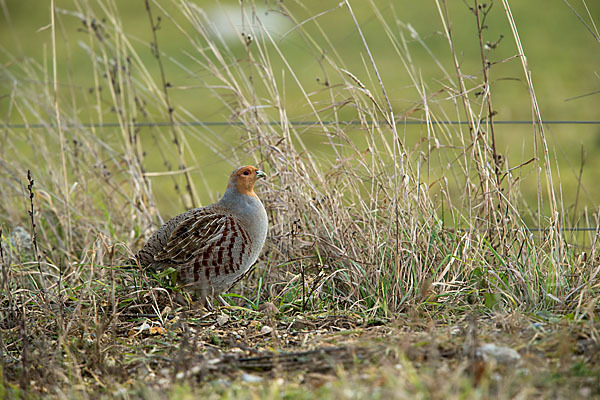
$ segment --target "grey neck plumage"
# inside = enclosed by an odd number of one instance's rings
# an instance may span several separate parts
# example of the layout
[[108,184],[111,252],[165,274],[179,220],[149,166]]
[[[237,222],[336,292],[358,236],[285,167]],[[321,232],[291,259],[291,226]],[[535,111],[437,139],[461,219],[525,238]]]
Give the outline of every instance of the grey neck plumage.
[[229,187],[219,202],[218,205],[226,209],[231,209],[242,215],[246,215],[251,218],[256,216],[257,210],[263,209],[262,203],[258,197],[241,194],[233,187]]

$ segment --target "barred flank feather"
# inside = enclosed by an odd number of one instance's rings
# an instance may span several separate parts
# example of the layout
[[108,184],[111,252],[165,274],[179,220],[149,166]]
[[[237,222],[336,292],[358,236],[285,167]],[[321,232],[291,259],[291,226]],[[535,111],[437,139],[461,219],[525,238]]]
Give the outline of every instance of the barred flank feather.
[[254,183],[265,174],[254,167],[246,166],[238,169],[232,173],[227,190],[220,201],[208,206],[189,210],[171,219],[153,234],[136,256],[137,261],[143,266],[160,270],[171,267],[178,269],[179,280],[189,290],[198,292],[203,295],[215,296],[230,288],[247,272],[257,259],[266,239],[268,221],[264,206],[253,191]]

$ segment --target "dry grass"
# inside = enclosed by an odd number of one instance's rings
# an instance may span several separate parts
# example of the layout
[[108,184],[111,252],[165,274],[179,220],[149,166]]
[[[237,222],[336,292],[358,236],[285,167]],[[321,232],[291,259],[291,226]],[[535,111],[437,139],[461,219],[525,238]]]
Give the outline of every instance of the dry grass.
[[[598,374],[597,352],[600,279],[597,230],[568,240],[560,227],[570,218],[555,191],[549,153],[538,110],[532,123],[536,147],[527,165],[511,165],[495,148],[494,112],[485,39],[486,6],[474,7],[483,67],[475,79],[464,79],[445,2],[436,3],[455,66],[440,86],[422,79],[405,44],[408,29],[375,12],[399,63],[412,80],[418,98],[408,110],[396,110],[365,38],[358,52],[366,55],[363,75],[344,68],[346,55],[327,50],[327,26],[319,26],[319,17],[299,22],[282,2],[275,6],[295,24],[294,32],[314,53],[326,82],[317,92],[306,86],[283,49],[248,8],[246,18],[257,23],[239,36],[245,53],[243,59],[218,37],[203,10],[189,2],[145,2],[153,38],[150,47],[162,74],[154,77],[119,19],[114,2],[103,0],[96,11],[83,0],[76,0],[70,18],[80,18],[87,39],[79,44],[88,52],[91,89],[62,88],[45,74],[48,69],[29,60],[4,71],[3,85],[10,93],[10,119],[43,124],[43,128],[3,129],[0,183],[2,190],[2,321],[0,342],[4,396],[50,394],[57,397],[110,395],[153,397],[146,385],[176,397],[198,395],[275,398],[284,393],[297,397],[367,397],[373,389],[382,398],[393,391],[397,397],[517,396],[599,394]],[[148,151],[163,164],[182,207],[197,204],[198,192],[194,184],[195,142],[236,166],[249,157],[272,174],[260,192],[271,219],[268,245],[254,272],[228,297],[232,308],[201,318],[176,299],[183,297],[167,278],[119,267],[160,220],[147,168]],[[231,386],[213,378],[241,371],[241,367],[207,374],[206,361],[234,349],[245,354],[261,353],[265,347],[288,351],[320,348],[339,330],[350,337],[332,344],[381,350],[386,356],[337,364],[323,372],[302,368],[304,375],[286,371],[250,389],[239,381]],[[178,63],[201,86],[209,90],[239,131],[239,145],[226,147],[218,135],[182,123],[193,116],[170,98],[171,87],[162,64],[165,59]],[[476,340],[500,342],[544,360],[543,377],[569,370],[566,386],[556,377],[549,385],[501,366],[486,366],[479,375],[472,371],[478,361],[469,354],[476,344],[462,345],[471,334]],[[179,29],[194,52],[179,60],[161,51],[157,15]],[[521,195],[519,169],[532,166],[538,178],[538,204],[528,206]],[[506,0],[502,2],[514,33],[515,55],[522,61],[534,111],[538,109],[523,50]],[[285,98],[298,92],[303,120],[316,122],[311,126],[291,123]],[[303,314],[329,319],[342,314],[350,323],[296,325]],[[410,147],[408,120],[427,121],[420,141]],[[13,232],[20,225],[28,228],[34,243],[20,243]],[[83,125],[82,107],[94,122],[114,121],[112,128]],[[272,302],[282,314],[268,317],[257,311],[265,302]],[[469,125],[454,126],[435,123],[455,118],[469,121]],[[355,18],[348,0],[334,9]],[[519,328],[507,328],[499,319],[513,316]],[[533,361],[525,360],[522,374],[533,374]],[[471,315],[482,326],[468,334]],[[547,229],[530,233],[524,221]],[[580,217],[597,227],[597,214]],[[168,120],[168,127],[138,125]],[[514,391],[502,393],[502,384],[516,384]],[[53,56],[54,70],[68,66]],[[318,146],[305,143],[316,131]],[[26,170],[31,168],[32,182],[25,181]],[[61,39],[52,25],[53,43]],[[532,345],[539,338],[553,345]]]

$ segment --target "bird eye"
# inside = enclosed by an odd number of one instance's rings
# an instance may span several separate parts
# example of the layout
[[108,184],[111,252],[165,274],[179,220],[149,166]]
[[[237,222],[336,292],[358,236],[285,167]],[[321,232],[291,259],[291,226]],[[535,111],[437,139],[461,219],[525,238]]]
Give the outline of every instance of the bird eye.
[[249,171],[245,171],[244,170],[243,175],[247,175],[245,176],[249,175]]

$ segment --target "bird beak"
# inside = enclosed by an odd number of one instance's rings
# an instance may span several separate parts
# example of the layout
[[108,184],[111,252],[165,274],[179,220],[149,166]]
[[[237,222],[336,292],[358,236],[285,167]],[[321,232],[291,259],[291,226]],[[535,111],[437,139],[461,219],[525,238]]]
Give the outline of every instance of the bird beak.
[[266,174],[263,171],[259,170],[255,173],[257,174],[257,179],[262,178],[266,178]]

